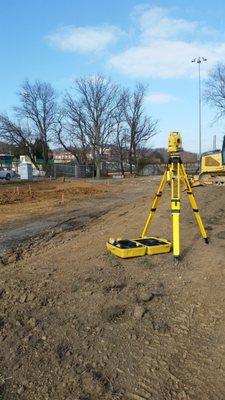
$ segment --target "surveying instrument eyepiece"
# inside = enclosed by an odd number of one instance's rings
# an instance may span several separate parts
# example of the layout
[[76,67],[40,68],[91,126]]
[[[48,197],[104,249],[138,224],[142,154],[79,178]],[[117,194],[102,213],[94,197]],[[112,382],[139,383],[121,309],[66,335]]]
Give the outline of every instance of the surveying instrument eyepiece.
[[[180,257],[180,215],[181,193],[181,183],[184,185],[190,205],[193,211],[195,219],[205,243],[208,243],[208,237],[203,224],[196,200],[194,195],[184,166],[181,159],[180,153],[182,150],[182,140],[180,132],[171,132],[168,139],[168,148],[167,150],[169,157],[166,169],[164,173],[157,191],[154,197],[152,205],[140,238],[131,240],[124,240],[120,239],[116,240],[109,240],[107,244],[107,249],[116,255],[123,258],[132,257],[148,254],[157,254],[169,252],[173,248],[174,264],[178,264]],[[148,232],[157,209],[158,204],[163,194],[164,189],[167,182],[170,182],[170,190],[171,194],[170,199],[172,219],[172,233],[173,239],[171,243],[165,239],[147,236]]]

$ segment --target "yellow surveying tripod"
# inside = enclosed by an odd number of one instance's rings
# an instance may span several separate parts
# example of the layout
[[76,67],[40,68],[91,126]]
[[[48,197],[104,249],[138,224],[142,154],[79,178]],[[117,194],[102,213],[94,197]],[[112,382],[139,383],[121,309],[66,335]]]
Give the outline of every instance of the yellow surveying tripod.
[[172,218],[173,240],[173,252],[175,265],[179,261],[180,255],[180,192],[181,194],[180,186],[181,180],[183,181],[188,198],[201,234],[207,244],[209,243],[207,235],[202,220],[195,197],[192,191],[186,171],[181,159],[179,151],[182,150],[182,140],[179,132],[173,132],[169,135],[168,144],[168,152],[170,156],[168,161],[167,168],[163,176],[158,189],[155,195],[150,212],[146,221],[142,234],[142,238],[146,237],[158,205],[161,196],[162,196],[164,188],[169,176],[169,180],[171,188],[171,206]]

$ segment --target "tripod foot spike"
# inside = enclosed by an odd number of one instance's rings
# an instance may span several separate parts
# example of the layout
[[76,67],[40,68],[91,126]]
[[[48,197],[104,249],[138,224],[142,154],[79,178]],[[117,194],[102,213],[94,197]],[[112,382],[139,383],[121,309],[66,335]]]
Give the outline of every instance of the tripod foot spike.
[[205,243],[208,244],[209,244],[209,238],[207,237],[208,238],[204,238]]
[[180,256],[174,256],[173,259],[173,266],[176,267],[178,266],[181,259]]

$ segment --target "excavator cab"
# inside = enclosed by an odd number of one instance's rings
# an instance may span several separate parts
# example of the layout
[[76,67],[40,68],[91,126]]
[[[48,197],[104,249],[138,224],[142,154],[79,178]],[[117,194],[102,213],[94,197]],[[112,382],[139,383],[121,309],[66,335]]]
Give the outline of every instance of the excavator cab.
[[199,176],[199,179],[200,183],[205,184],[225,184],[225,137],[224,135],[223,141],[222,150],[216,150],[207,152],[202,154],[201,161],[201,172]]

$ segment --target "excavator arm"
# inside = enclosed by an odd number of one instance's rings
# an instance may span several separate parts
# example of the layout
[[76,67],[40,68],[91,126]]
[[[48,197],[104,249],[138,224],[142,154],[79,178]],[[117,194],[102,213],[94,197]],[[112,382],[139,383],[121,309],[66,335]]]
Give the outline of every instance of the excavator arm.
[[222,164],[225,165],[225,134],[223,138],[222,153]]

